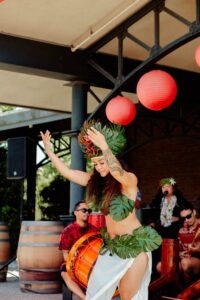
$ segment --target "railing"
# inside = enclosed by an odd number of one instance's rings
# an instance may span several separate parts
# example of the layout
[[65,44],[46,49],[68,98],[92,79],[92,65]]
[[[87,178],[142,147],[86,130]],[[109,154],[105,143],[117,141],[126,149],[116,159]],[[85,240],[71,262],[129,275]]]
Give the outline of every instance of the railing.
[[0,267],[0,271],[1,271],[5,268],[15,260],[16,260],[16,256],[13,257],[9,260],[3,265]]

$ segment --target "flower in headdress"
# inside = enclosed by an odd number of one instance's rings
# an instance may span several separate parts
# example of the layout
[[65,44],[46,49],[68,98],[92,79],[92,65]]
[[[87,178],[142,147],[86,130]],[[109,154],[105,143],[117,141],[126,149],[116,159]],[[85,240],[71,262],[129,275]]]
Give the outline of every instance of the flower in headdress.
[[176,182],[172,176],[170,179],[170,181],[171,185],[175,185],[176,183]]
[[107,125],[102,126],[101,122],[93,120],[89,120],[91,121],[85,121],[78,136],[78,140],[80,144],[81,150],[85,153],[85,157],[90,158],[103,155],[102,154],[102,152],[100,148],[93,144],[91,140],[88,138],[87,131],[89,128],[93,127],[97,130],[103,134],[109,147],[112,151],[115,156],[119,155],[125,149],[126,145],[125,129],[120,125],[113,124]]
[[174,186],[176,183],[175,179],[172,177],[170,178],[162,178],[160,181],[160,187],[164,186],[165,185],[170,185]]

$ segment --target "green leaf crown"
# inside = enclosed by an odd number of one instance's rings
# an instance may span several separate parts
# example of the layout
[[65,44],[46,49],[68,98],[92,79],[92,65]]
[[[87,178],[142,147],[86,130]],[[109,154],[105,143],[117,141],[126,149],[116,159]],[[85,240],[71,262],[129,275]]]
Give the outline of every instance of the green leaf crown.
[[164,186],[165,185],[170,185],[174,186],[176,183],[175,179],[172,177],[170,178],[162,178],[160,181],[160,187]]
[[84,152],[85,156],[85,157],[90,158],[100,156],[102,155],[102,152],[100,148],[99,148],[90,141],[87,134],[87,130],[92,127],[93,127],[97,130],[103,134],[109,147],[112,151],[115,156],[117,156],[122,153],[126,146],[127,141],[125,135],[125,128],[120,125],[113,124],[105,125],[103,126],[100,121],[96,121],[92,119],[93,120],[87,121],[85,121],[78,136],[78,140],[82,151]]

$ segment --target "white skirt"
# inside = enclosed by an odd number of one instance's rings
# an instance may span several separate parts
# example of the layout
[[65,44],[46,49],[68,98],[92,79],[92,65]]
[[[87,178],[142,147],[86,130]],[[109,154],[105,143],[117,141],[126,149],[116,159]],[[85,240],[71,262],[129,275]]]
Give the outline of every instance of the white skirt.
[[[121,279],[127,271],[132,265],[135,258],[122,259],[116,255],[110,256],[108,251],[105,255],[99,255],[95,265],[92,271],[90,276],[86,293],[86,300],[111,300],[114,293]],[[140,287],[136,295],[131,300],[148,300],[148,288],[151,278],[151,273],[152,263],[151,252],[147,252],[148,258],[149,256],[148,267],[146,271]]]

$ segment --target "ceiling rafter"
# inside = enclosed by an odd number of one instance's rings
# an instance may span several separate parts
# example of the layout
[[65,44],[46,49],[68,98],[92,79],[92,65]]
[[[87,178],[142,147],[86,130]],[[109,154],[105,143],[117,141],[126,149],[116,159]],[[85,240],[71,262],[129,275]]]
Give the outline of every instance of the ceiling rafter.
[[[89,119],[94,118],[105,106],[110,99],[115,96],[123,90],[124,86],[128,84],[132,80],[146,71],[150,67],[167,55],[183,45],[196,38],[200,36],[199,12],[196,12],[196,20],[190,22],[181,16],[169,9],[165,8],[165,1],[163,0],[159,0],[155,1],[152,1],[120,25],[118,26],[92,46],[87,49],[86,53],[91,56],[113,39],[117,37],[119,42],[118,43],[118,65],[117,67],[118,71],[114,81],[114,87],[92,114],[89,117]],[[129,27],[148,14],[150,12],[154,12],[154,43],[153,48],[147,45],[138,39],[135,40],[133,36],[133,41],[138,43],[147,50],[149,51],[149,56],[142,62],[134,68],[127,74],[123,76],[122,72],[123,68],[123,45],[124,37],[128,31]],[[170,14],[179,21],[187,25],[188,29],[188,32],[177,38],[172,41],[163,47],[160,46],[160,13],[165,9],[166,13]],[[99,72],[103,71],[101,74],[113,80],[113,76],[101,65],[91,58],[88,61],[89,64]],[[196,0],[196,10],[198,10],[200,6],[200,0]]]
[[[196,18],[195,22],[183,21],[189,25],[189,32],[178,39],[161,48],[159,44],[159,26],[155,25],[155,29],[154,43],[153,47],[143,41],[142,38],[135,36],[127,29],[133,24],[154,10],[155,24],[159,22],[159,18],[160,12],[164,11],[167,0],[155,0],[150,2],[145,6],[120,25],[115,28],[95,44],[84,50],[78,50],[72,54],[70,47],[55,45],[4,34],[0,34],[0,68],[11,71],[16,71],[36,75],[65,80],[73,82],[81,81],[87,83],[91,86],[95,86],[112,89],[104,100],[107,101],[113,96],[125,92],[135,92],[135,88],[139,77],[143,72],[151,69],[152,67],[159,68],[171,73],[176,79],[178,83],[183,82],[180,93],[186,98],[196,101],[198,92],[196,87],[199,80],[199,74],[179,69],[158,65],[158,61],[174,50],[199,36],[199,18],[200,20],[199,6],[200,0],[196,0]],[[150,55],[145,61],[141,61],[124,57],[124,42],[125,38],[131,40],[148,51]],[[113,55],[102,53],[98,50],[116,36],[118,40],[117,55]],[[103,102],[94,113],[95,114],[105,106],[106,102]],[[189,92],[186,83],[189,79],[192,85]],[[93,68],[88,62],[93,61],[97,69]],[[98,102],[101,98],[95,95]],[[181,18],[176,12],[175,16]]]

